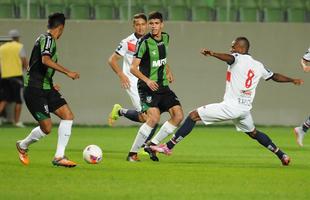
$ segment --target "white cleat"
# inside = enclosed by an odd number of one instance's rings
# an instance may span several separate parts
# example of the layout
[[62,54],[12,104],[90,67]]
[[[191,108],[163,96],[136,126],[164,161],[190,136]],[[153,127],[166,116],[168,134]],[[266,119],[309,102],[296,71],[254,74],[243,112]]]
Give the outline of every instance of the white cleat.
[[303,141],[305,134],[305,133],[302,128],[303,127],[295,127],[294,130],[294,132],[297,144],[301,147],[303,146]]

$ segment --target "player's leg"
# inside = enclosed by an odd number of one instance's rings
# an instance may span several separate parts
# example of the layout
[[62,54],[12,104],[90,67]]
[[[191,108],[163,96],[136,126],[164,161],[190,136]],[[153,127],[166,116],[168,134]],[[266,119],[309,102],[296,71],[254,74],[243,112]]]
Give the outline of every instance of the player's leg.
[[52,127],[52,123],[51,121],[46,98],[44,96],[44,92],[40,90],[26,89],[24,96],[25,98],[25,102],[28,109],[33,116],[39,124],[39,126],[35,127],[29,134],[27,137],[22,140],[17,141],[16,145],[19,153],[19,157],[22,163],[26,165],[27,165],[29,164],[29,160],[27,152],[30,145],[38,141],[44,137],[51,132]]
[[130,98],[135,109],[128,109],[124,108],[120,105],[119,104],[115,104],[112,109],[112,110],[109,115],[108,123],[111,127],[113,125],[115,121],[119,119],[119,117],[123,116],[132,121],[137,122],[145,122],[145,119],[140,111],[141,111],[140,98],[138,93],[137,86],[133,85],[133,83],[131,83],[131,87],[130,88],[126,90]]
[[72,167],[76,166],[75,162],[69,160],[65,155],[65,150],[70,138],[74,116],[70,108],[66,102],[57,91],[53,90],[52,90],[51,94],[51,98],[49,103],[51,108],[51,112],[52,112],[58,116],[61,120],[59,124],[58,131],[58,138],[57,147],[54,159],[53,158],[52,164],[57,166]]
[[237,130],[242,131],[249,135],[251,138],[256,140],[263,146],[268,149],[276,155],[281,161],[283,165],[288,165],[290,161],[290,158],[275,145],[269,137],[269,136],[264,133],[263,132],[256,129],[250,112],[248,110],[244,115],[239,118],[234,120],[234,122],[237,128]]
[[301,126],[297,127],[294,128],[295,138],[296,136],[296,141],[299,146],[303,146],[303,141],[304,137],[310,126],[310,115],[309,117]]
[[0,100],[0,114],[4,111],[5,107],[7,104],[9,97],[10,90],[8,80],[4,79],[1,79],[1,85],[2,89],[1,87]]
[[164,112],[168,111],[171,117],[170,120],[166,121],[162,126],[156,135],[151,141],[147,142],[144,148],[144,151],[148,153],[150,157],[151,160],[155,161],[159,161],[158,157],[156,156],[156,152],[152,150],[151,146],[157,145],[169,135],[172,134],[183,119],[183,111],[180,103],[177,97],[173,91],[169,90],[159,95],[158,96],[158,105],[161,112],[161,113]]
[[181,106],[180,105],[176,105],[169,109],[169,113],[171,117],[170,119],[163,124],[158,132],[151,141],[150,145],[157,145],[161,142],[167,137],[174,132],[183,119],[183,111]]
[[167,154],[165,155],[170,155],[172,154],[172,150],[177,143],[178,143],[186,137],[192,130],[196,124],[196,122],[201,120],[197,110],[193,110],[195,111],[191,111],[181,126],[176,132],[172,138],[165,144],[158,145],[154,146],[150,146],[152,150],[157,152]]
[[145,141],[151,133],[153,128],[157,125],[160,119],[160,113],[159,109],[155,107],[150,107],[152,108],[148,108],[146,112],[147,114],[147,118],[146,122],[142,124],[142,125],[139,129],[136,137],[128,155],[127,160],[130,161],[138,161],[137,154],[138,150],[141,148]]
[[20,121],[20,117],[22,108],[22,100],[23,86],[23,82],[22,77],[18,78],[14,78],[12,81],[12,85],[11,83],[12,89],[12,102],[15,102],[14,115],[14,125],[21,128],[25,127],[23,123]]
[[176,132],[172,138],[165,144],[157,146],[152,147],[155,151],[166,154],[166,155],[170,155],[172,152],[171,150],[173,149],[175,145],[185,138],[192,130],[196,124],[197,121],[203,121],[204,124],[207,125],[217,122],[231,119],[233,116],[227,112],[227,110],[226,106],[222,103],[218,103],[214,104],[210,104],[205,106],[199,107],[199,108],[195,110],[190,112],[190,113],[181,126]]

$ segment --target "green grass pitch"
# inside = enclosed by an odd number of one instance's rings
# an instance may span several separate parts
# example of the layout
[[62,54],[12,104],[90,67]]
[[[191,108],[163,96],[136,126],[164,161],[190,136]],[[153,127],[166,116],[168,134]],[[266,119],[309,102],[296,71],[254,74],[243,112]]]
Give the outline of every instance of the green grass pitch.
[[[310,199],[310,141],[306,136],[304,149],[296,146],[291,127],[261,127],[260,129],[268,134],[278,146],[292,157],[291,166],[283,167],[277,157],[262,147],[258,143],[242,133],[236,132],[233,127],[196,127],[191,134],[174,149],[173,155],[169,157],[160,154],[160,162],[154,163],[146,156],[141,155],[141,163],[131,163],[124,161],[136,134],[137,127],[104,128],[88,127],[74,127],[70,142],[67,149],[67,156],[79,164],[74,168],[64,168],[51,166],[51,161],[55,152],[57,137],[57,128],[55,127],[50,135],[32,146],[29,153],[30,157],[30,166],[24,166],[19,162],[15,146],[16,140],[24,138],[32,128],[21,129],[6,127],[0,127],[0,199],[90,199],[105,199],[109,200],[120,199],[130,200],[145,199],[149,200],[156,199],[191,199],[250,200],[275,199],[279,200],[288,199]],[[103,162],[97,165],[86,164],[82,158],[82,151],[88,144],[98,144],[103,150]]]

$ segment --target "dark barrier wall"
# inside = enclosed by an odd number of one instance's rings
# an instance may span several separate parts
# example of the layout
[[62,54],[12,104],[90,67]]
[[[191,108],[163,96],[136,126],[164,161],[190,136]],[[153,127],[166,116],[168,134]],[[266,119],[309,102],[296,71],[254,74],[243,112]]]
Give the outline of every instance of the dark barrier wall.
[[[199,53],[200,48],[207,47],[215,51],[228,52],[233,39],[238,36],[247,36],[251,43],[250,53],[274,72],[279,72],[294,77],[302,77],[306,83],[300,87],[289,84],[281,84],[271,81],[261,81],[257,91],[252,113],[256,124],[298,125],[310,114],[309,103],[309,97],[310,85],[309,81],[310,74],[303,73],[300,66],[300,59],[310,44],[309,38],[310,28],[309,24],[273,23],[213,23],[167,22],[164,30],[170,34],[170,43],[168,60],[174,73],[176,81],[171,86],[178,96],[186,113],[195,108],[202,105],[221,101],[224,93],[226,69],[225,63],[212,58],[203,57]],[[118,78],[107,64],[107,59],[117,46],[120,40],[124,38],[132,32],[131,23],[115,21],[67,21],[64,34],[57,44],[59,54],[59,62],[65,66],[81,73],[81,80],[73,81],[58,72],[55,76],[55,82],[61,85],[61,90],[75,114],[75,122],[83,124],[107,124],[107,118],[113,103],[119,103],[126,107],[132,107],[131,102],[126,92],[121,89]],[[21,39],[25,46],[29,57],[33,44],[38,35],[46,30],[46,21],[0,20],[0,36],[6,35],[10,29],[17,28],[23,34]],[[22,121],[33,122],[32,118],[24,106]],[[122,125],[131,124],[128,120],[122,119],[117,123]]]

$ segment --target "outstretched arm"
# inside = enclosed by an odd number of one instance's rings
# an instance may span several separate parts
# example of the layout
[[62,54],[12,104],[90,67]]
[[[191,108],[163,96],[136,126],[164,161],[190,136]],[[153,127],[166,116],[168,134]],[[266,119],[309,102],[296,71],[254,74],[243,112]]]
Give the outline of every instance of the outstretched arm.
[[57,63],[52,60],[50,56],[46,55],[43,55],[42,58],[42,63],[47,66],[56,70],[62,73],[63,73],[69,77],[74,80],[79,78],[80,77],[79,73],[75,72],[73,72],[69,70]]
[[127,89],[130,87],[130,82],[128,78],[123,72],[118,64],[118,62],[122,57],[122,56],[114,52],[110,57],[108,61],[109,64],[112,69],[118,76],[121,82],[121,84],[122,88]]
[[152,91],[156,91],[158,88],[159,87],[157,83],[156,82],[151,80],[142,73],[140,72],[138,68],[140,64],[141,60],[142,59],[136,58],[134,58],[130,68],[130,72],[139,79],[145,82]]
[[310,67],[309,62],[308,62],[304,59],[302,57],[301,61],[301,65],[305,73],[306,72],[310,72]]
[[296,85],[300,85],[304,83],[305,82],[301,79],[296,79],[284,76],[284,75],[278,73],[274,73],[274,74],[271,79],[276,82],[280,82],[284,83],[286,82],[290,82]]
[[221,53],[217,53],[205,48],[201,50],[201,54],[203,54],[205,56],[212,56],[223,61],[224,61],[229,64],[233,64],[235,60],[234,56],[233,56],[229,54]]

